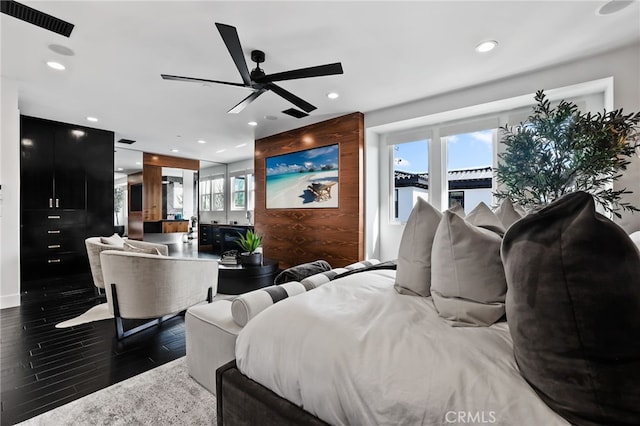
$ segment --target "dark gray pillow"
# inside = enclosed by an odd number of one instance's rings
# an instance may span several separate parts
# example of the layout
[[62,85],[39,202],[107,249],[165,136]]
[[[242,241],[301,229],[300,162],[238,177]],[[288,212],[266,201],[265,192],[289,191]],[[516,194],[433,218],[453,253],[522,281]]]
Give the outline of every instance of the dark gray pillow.
[[300,281],[307,277],[326,271],[328,271],[332,269],[330,264],[323,260],[317,260],[312,262],[302,264],[286,269],[276,276],[274,280],[274,284],[280,284],[292,281]]
[[521,373],[547,405],[574,424],[587,425],[597,424],[638,425],[640,421],[640,254],[623,229],[595,211],[593,197],[586,193],[578,192],[566,196],[536,213],[532,213],[516,222],[507,231],[503,239],[502,254],[508,287],[506,302],[507,319],[513,340],[515,358]]

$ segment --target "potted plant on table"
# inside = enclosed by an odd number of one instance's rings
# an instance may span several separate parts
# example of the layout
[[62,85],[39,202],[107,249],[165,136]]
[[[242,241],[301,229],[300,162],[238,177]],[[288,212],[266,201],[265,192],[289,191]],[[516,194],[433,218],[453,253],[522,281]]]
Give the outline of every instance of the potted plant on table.
[[255,251],[259,248],[263,238],[251,230],[247,230],[246,234],[239,233],[240,237],[238,243],[244,252],[240,253],[240,264],[247,266],[259,266],[262,262],[262,253]]

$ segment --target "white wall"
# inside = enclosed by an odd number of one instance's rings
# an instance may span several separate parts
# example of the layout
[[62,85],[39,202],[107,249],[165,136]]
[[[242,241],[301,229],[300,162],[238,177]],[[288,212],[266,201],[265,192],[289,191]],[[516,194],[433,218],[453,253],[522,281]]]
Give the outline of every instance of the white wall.
[[[388,177],[389,169],[387,156],[380,154],[383,132],[402,130],[422,125],[432,118],[462,118],[456,112],[481,114],[483,105],[506,99],[533,94],[540,89],[548,90],[606,78],[613,77],[613,108],[623,108],[627,112],[640,111],[640,43],[582,60],[558,65],[535,72],[521,75],[397,106],[365,113],[366,151],[378,153],[377,162],[366,162],[366,176],[379,176],[378,182],[367,178],[367,194],[378,192],[381,198],[366,197],[366,225],[365,244],[367,257],[375,257],[385,260],[396,258],[403,225],[393,224],[388,221]],[[628,187],[636,192],[627,198],[631,202],[640,207],[640,158],[635,157],[623,178],[616,182],[615,188]],[[628,232],[640,229],[640,214],[627,214],[618,223]],[[374,207],[373,202],[379,214],[372,214]]]
[[0,85],[1,97],[1,112],[0,155],[0,183],[1,187],[0,210],[0,308],[20,305],[20,167],[18,94],[17,85],[13,81],[3,78]]

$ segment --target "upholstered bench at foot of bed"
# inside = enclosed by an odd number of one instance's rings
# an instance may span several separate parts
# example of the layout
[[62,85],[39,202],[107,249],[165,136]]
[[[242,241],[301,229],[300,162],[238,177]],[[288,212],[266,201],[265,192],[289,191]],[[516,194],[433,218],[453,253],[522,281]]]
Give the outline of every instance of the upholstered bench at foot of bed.
[[188,309],[185,315],[186,353],[186,358],[189,375],[215,395],[216,391],[216,369],[235,358],[235,342],[238,334],[242,328],[234,322],[231,313],[231,300],[219,300],[209,304],[196,306]]

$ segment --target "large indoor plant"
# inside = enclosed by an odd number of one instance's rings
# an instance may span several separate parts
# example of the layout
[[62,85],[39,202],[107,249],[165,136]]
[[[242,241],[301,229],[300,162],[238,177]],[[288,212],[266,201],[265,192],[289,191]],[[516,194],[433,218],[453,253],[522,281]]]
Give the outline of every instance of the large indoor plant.
[[260,246],[262,241],[262,237],[255,233],[253,230],[249,229],[244,233],[239,233],[240,238],[237,242],[243,251],[240,255],[240,263],[244,265],[251,266],[261,265],[262,261],[262,253],[256,252],[256,251]]
[[497,181],[503,186],[495,193],[498,198],[509,198],[514,202],[528,209],[536,209],[548,204],[568,193],[582,190],[591,193],[596,201],[606,211],[620,217],[618,210],[638,211],[637,207],[622,201],[622,195],[629,192],[624,188],[614,190],[612,183],[620,177],[620,173],[630,163],[629,158],[633,153],[636,142],[630,142],[637,138],[640,113],[623,114],[622,109],[596,114],[580,112],[576,104],[563,100],[554,108],[541,90],[534,95],[537,104],[526,121],[517,126],[503,126],[501,142],[506,146],[504,152],[498,155]]

